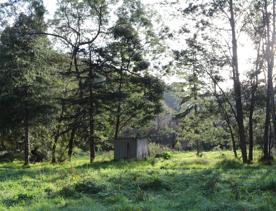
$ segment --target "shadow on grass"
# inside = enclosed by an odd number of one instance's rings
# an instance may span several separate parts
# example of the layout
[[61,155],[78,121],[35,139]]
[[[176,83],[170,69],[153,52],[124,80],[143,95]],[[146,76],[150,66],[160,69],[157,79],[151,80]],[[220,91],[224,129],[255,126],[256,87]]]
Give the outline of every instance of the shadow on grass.
[[244,163],[243,165],[240,161],[236,160],[223,159],[223,160],[217,163],[216,162],[215,168],[217,168],[225,170],[234,169],[240,169],[244,168]]
[[[0,180],[17,180],[25,176],[35,177],[39,174],[51,175],[49,181],[62,179],[67,172],[72,168],[81,174],[85,175],[83,170],[92,171],[102,169],[114,169],[119,170],[98,181],[93,177],[86,177],[65,186],[58,190],[44,189],[46,195],[46,199],[50,201],[59,198],[80,201],[85,197],[90,198],[107,207],[112,207],[116,206],[119,208],[129,206],[141,211],[145,207],[150,207],[150,210],[204,210],[220,210],[224,209],[233,210],[250,210],[248,205],[242,202],[247,201],[252,202],[253,206],[258,208],[263,205],[259,205],[253,199],[259,197],[266,197],[261,194],[275,194],[276,181],[271,177],[276,174],[275,170],[270,167],[258,166],[248,166],[234,160],[223,160],[208,169],[186,169],[180,166],[176,170],[173,161],[167,169],[151,168],[151,160],[147,161],[98,161],[92,164],[84,164],[71,167],[67,165],[62,168],[49,167],[41,169],[16,169],[4,170],[0,169]],[[12,206],[25,201],[30,203],[36,200],[23,196],[18,196],[2,202],[7,206]],[[208,163],[201,161],[197,161],[201,166]],[[266,180],[266,183],[261,184],[261,180]],[[52,177],[55,172],[57,177]],[[152,208],[153,204],[157,207]],[[185,165],[184,161],[181,165]]]
[[48,167],[40,168],[33,168],[31,167],[27,168],[20,166],[16,167],[18,168],[13,167],[9,168],[7,167],[3,168],[0,168],[0,181],[19,181],[25,176],[35,179],[37,176],[42,175],[52,175],[56,173],[63,172],[67,169],[70,169],[68,168],[63,169],[59,168],[56,168],[52,166]]
[[[67,165],[70,163],[62,164],[56,164],[42,163],[39,167],[33,166],[26,168],[19,164],[10,163],[4,164],[0,166],[0,181],[20,181],[24,177],[29,177],[35,179],[40,175],[52,175],[48,179],[44,179],[44,182],[53,182],[57,180],[61,179],[75,171],[81,174],[83,170],[87,170],[87,171],[91,170],[106,169],[110,168],[119,170],[125,168],[129,168],[129,169],[145,165],[147,162],[143,160],[139,161],[132,160],[126,161],[127,160],[117,161],[109,160],[111,161],[97,161],[91,164],[90,163],[74,166],[73,162],[71,166]],[[54,174],[58,175],[53,178]],[[45,167],[42,166],[45,165]]]
[[93,164],[88,163],[81,165],[76,166],[75,168],[78,169],[96,169],[94,170],[100,169],[115,168],[120,169],[128,167],[138,167],[142,166],[146,164],[147,165],[149,164],[149,160],[138,160],[132,159],[134,160],[122,160],[114,161],[116,160],[104,161],[96,161],[92,163]]

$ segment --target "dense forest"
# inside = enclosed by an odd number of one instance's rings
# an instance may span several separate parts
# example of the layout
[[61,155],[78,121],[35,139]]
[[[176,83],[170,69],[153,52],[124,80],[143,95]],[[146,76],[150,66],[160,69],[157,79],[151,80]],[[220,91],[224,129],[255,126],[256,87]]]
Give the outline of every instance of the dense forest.
[[[204,167],[203,159],[213,168],[249,168],[267,168],[274,165],[273,157],[276,143],[275,81],[274,66],[276,39],[276,0],[156,0],[152,1],[140,0],[40,0],[0,0],[0,175],[4,171],[1,181],[6,179],[10,168],[29,170],[38,168],[39,163],[47,163],[52,172],[55,165],[68,166],[87,158],[86,162],[97,171],[98,160],[113,153],[116,140],[119,145],[127,139],[136,140],[126,144],[128,151],[141,140],[146,144],[145,163],[149,158],[148,170],[158,162],[168,162],[171,158],[190,166],[187,155],[193,155],[200,169]],[[218,178],[212,173],[207,189],[215,192]],[[0,191],[0,201],[4,209],[20,204],[5,202],[5,193]],[[149,186],[138,185],[143,199],[146,189],[155,188],[156,182],[153,178]],[[217,209],[179,206],[179,210],[222,210],[222,205]],[[237,200],[243,200],[241,189],[230,185]],[[214,164],[216,159],[227,159],[223,156],[231,157],[231,162],[221,161],[221,166]],[[169,190],[168,186],[157,180],[157,189]],[[246,206],[239,208],[227,207],[231,210],[252,210]],[[197,177],[196,173],[186,177],[188,183]],[[275,202],[268,208],[256,208],[262,210],[273,210],[276,206]],[[82,183],[80,187],[100,188],[90,184]],[[125,163],[125,171],[135,165],[135,163]],[[275,181],[269,196],[275,197]],[[116,210],[148,210],[137,207]],[[168,210],[169,204],[163,207],[149,210]],[[110,161],[115,169],[122,164]],[[211,157],[215,153],[220,153],[220,157]],[[24,203],[28,203],[27,198],[23,196]],[[181,171],[179,166],[171,168]],[[138,169],[143,167],[138,163]],[[166,166],[173,165],[173,161]],[[46,210],[53,210],[49,206]]]

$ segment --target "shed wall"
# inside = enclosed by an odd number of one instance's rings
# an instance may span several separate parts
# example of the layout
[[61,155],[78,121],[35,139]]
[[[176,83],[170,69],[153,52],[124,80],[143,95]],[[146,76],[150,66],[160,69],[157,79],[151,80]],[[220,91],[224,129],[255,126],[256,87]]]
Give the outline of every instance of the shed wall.
[[123,138],[115,141],[114,146],[114,159],[116,160],[125,159],[129,159],[136,158],[137,156],[137,140],[133,138]]
[[138,140],[137,141],[137,157],[135,158],[139,159],[143,159],[145,158],[149,155],[148,148],[148,144],[146,139],[140,139]]

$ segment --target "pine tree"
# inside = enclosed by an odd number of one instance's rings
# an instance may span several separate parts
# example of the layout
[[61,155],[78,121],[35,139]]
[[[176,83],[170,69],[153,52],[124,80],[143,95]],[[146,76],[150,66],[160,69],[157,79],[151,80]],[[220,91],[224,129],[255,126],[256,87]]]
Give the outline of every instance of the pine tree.
[[30,130],[34,125],[41,124],[47,124],[51,119],[55,106],[53,97],[55,92],[52,86],[51,69],[47,62],[49,43],[46,39],[38,37],[34,35],[29,35],[31,32],[45,30],[43,19],[45,11],[40,1],[34,1],[32,5],[32,12],[28,15],[21,13],[17,19],[13,26],[6,28],[1,35],[0,68],[1,93],[0,93],[1,129],[7,128],[16,130],[22,128],[24,129],[24,164],[28,165],[30,161]]

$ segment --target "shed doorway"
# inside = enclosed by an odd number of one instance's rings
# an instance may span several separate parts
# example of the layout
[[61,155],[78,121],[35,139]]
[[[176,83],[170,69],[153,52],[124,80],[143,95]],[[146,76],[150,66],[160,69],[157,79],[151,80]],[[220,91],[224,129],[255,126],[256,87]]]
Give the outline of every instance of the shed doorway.
[[130,147],[130,143],[128,141],[127,146],[127,150],[126,148],[127,152],[127,159],[130,159],[131,158]]

